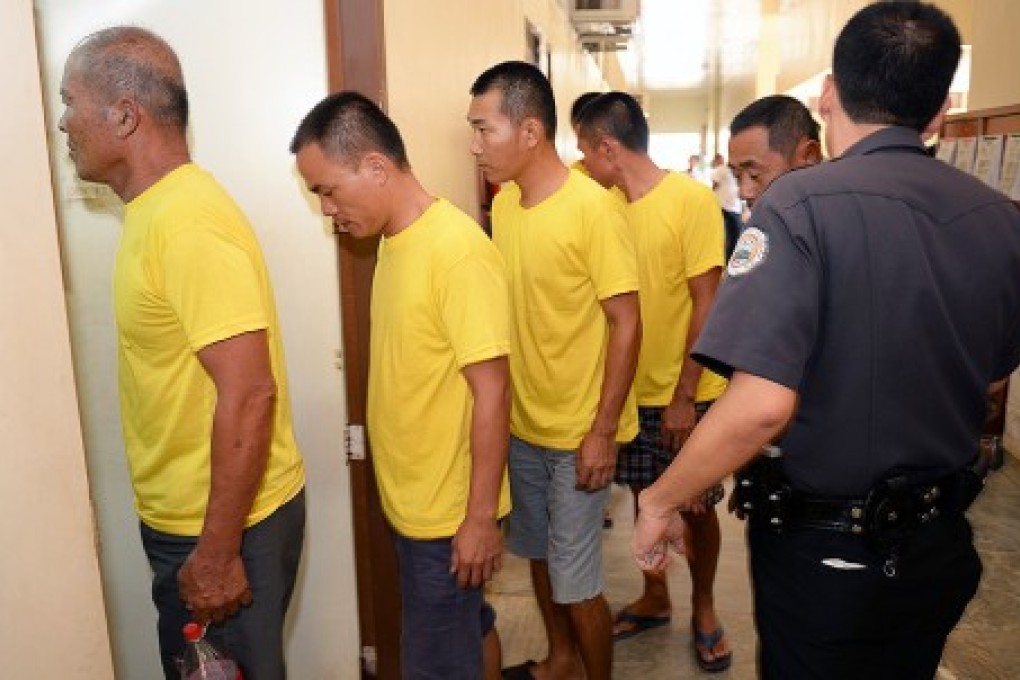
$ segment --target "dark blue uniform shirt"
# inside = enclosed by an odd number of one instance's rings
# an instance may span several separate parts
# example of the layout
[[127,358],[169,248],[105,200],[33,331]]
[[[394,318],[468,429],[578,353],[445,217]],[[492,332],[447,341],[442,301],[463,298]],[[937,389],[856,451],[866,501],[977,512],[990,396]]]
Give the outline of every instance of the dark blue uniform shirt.
[[781,442],[786,477],[802,492],[831,496],[861,496],[882,478],[906,472],[928,480],[960,469],[974,457],[984,416],[988,384],[1005,377],[1020,363],[1020,212],[1004,195],[942,162],[924,155],[917,132],[893,126],[866,137],[834,161],[780,177],[756,204],[752,218],[731,259],[713,309],[693,352],[696,359],[724,375],[736,369],[787,386],[801,395],[797,411]]

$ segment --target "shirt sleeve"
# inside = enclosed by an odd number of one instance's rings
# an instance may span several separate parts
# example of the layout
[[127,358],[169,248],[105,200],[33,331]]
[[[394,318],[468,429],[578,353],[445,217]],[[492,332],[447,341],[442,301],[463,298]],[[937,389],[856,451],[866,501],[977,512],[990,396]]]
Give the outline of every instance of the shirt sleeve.
[[438,292],[439,312],[455,354],[457,365],[461,367],[509,354],[509,292],[506,274],[498,255],[494,253],[492,259],[474,254],[466,256],[451,266],[442,278]]
[[821,304],[821,278],[816,246],[810,229],[791,229],[791,219],[808,226],[804,212],[793,212],[783,216],[763,206],[738,242],[706,324],[692,352],[695,359],[716,373],[729,377],[735,370],[755,375],[797,390],[815,345],[820,324]]
[[604,202],[604,209],[598,211],[591,220],[587,235],[587,256],[589,272],[599,300],[604,300],[614,296],[638,290],[637,263],[633,237],[628,225],[621,205],[607,193]]
[[217,230],[198,226],[178,231],[169,236],[162,253],[163,286],[167,301],[178,317],[191,348],[196,352],[208,345],[243,333],[268,328],[269,320],[256,263],[251,253],[240,244]]
[[722,213],[713,194],[707,190],[701,191],[701,187],[687,204],[686,209],[688,218],[681,233],[681,243],[686,278],[690,279],[700,275],[716,267],[722,267],[724,263],[724,233]]

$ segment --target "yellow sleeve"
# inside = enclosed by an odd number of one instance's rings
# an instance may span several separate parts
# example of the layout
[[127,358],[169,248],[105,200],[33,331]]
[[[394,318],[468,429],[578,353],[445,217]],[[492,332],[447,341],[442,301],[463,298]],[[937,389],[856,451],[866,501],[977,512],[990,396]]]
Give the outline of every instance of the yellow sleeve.
[[269,315],[262,294],[256,265],[250,253],[238,243],[218,230],[196,227],[176,231],[169,236],[162,252],[163,289],[169,304],[178,317],[186,335],[189,346],[196,352],[209,344],[251,331],[264,329],[269,326]]
[[716,267],[722,267],[724,263],[724,244],[725,240],[724,225],[721,210],[712,192],[698,187],[698,191],[692,193],[685,207],[685,220],[680,233],[684,267],[686,278],[691,279]]
[[617,295],[638,290],[637,261],[633,237],[624,215],[622,206],[606,193],[604,208],[598,211],[591,220],[587,233],[587,255],[589,271],[599,300],[603,300]]
[[507,279],[500,257],[495,252],[489,257],[474,253],[461,259],[447,270],[440,280],[437,295],[439,311],[459,367],[509,354],[509,293]]

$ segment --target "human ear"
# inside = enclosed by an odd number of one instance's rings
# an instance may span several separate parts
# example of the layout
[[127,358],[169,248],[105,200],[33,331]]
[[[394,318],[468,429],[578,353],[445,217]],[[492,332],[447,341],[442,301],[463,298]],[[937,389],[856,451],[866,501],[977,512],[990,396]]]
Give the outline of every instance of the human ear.
[[127,98],[122,98],[110,107],[108,115],[116,129],[116,134],[118,138],[124,139],[131,135],[137,128],[140,124],[141,114],[140,108],[135,100]]
[[805,137],[801,139],[798,143],[794,153],[792,167],[806,167],[818,164],[822,159],[821,145],[819,141]]
[[941,128],[951,104],[950,97],[948,93],[939,111],[927,125],[921,134],[922,139],[926,140],[940,132]]
[[542,131],[541,126],[535,118],[526,118],[522,124],[522,131],[526,144],[530,147],[536,146],[542,137]]
[[389,171],[385,156],[376,152],[371,152],[364,157],[362,162],[363,166],[373,179],[381,186],[385,185],[388,180]]
[[614,139],[606,137],[601,140],[599,146],[607,160],[611,162],[615,161],[618,155],[618,149],[619,143]]

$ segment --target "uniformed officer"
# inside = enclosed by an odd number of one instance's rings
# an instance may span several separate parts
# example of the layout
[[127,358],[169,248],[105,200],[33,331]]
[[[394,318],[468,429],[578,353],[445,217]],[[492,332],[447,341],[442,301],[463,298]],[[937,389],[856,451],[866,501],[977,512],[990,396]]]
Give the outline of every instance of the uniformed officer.
[[662,568],[664,537],[680,506],[755,457],[760,448],[781,432],[782,463],[770,473],[747,476],[766,492],[751,496],[748,535],[762,678],[932,679],[947,637],[977,588],[981,567],[963,511],[981,486],[969,465],[977,446],[988,388],[999,386],[1020,361],[1020,214],[1007,198],[967,175],[924,154],[920,135],[937,130],[947,107],[947,92],[960,56],[960,35],[949,17],[929,3],[883,2],[864,7],[841,31],[834,49],[833,74],[825,83],[819,105],[833,162],[781,176],[762,196],[730,262],[714,308],[693,354],[708,367],[733,374],[729,388],[702,420],[669,470],[641,495],[633,549],[644,568]]

